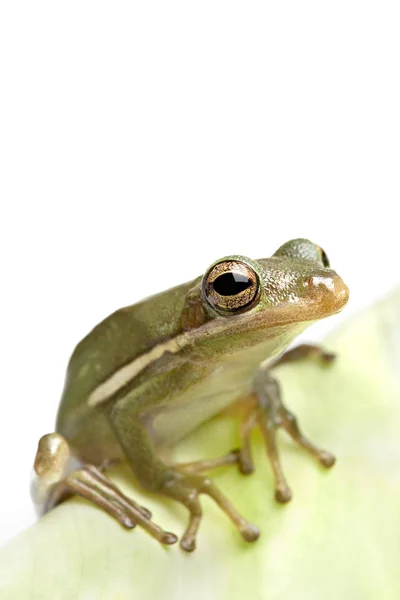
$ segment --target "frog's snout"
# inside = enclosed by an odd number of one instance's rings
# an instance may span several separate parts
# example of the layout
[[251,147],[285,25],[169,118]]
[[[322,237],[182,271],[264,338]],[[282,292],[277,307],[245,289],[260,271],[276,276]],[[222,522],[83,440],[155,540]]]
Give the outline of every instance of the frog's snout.
[[310,295],[318,298],[318,303],[326,314],[332,314],[341,310],[347,302],[349,298],[349,289],[340,276],[333,272],[332,273],[311,276],[305,281],[304,285],[308,288]]

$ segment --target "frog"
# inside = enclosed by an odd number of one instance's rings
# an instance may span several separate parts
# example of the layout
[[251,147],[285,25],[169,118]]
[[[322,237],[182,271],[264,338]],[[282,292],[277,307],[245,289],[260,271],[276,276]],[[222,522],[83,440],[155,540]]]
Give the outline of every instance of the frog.
[[[292,341],[311,324],[339,312],[348,301],[349,291],[343,280],[331,267],[326,252],[319,246],[303,237],[285,242],[270,258],[256,260],[240,255],[228,255],[213,262],[201,276],[114,312],[95,327],[76,347],[69,361],[54,432],[40,438],[34,464],[33,500],[40,515],[75,494],[98,506],[126,528],[141,527],[162,544],[169,545],[179,541],[176,534],[165,530],[154,521],[149,510],[122,492],[106,474],[107,466],[122,462],[129,465],[132,474],[143,488],[162,497],[168,497],[184,505],[189,513],[188,523],[180,541],[181,548],[189,553],[195,549],[198,530],[203,517],[201,495],[209,496],[230,520],[246,542],[254,542],[260,536],[260,529],[244,517],[213,481],[209,473],[213,468],[234,465],[245,475],[254,471],[251,444],[252,431],[259,428],[273,475],[275,500],[287,503],[293,496],[283,470],[277,443],[277,432],[282,429],[323,467],[331,468],[336,460],[333,454],[319,447],[303,434],[296,417],[283,405],[281,389],[273,370],[281,364],[310,358],[329,365],[336,356],[313,343],[291,347]],[[203,424],[233,407],[240,409],[239,446],[223,456],[176,465],[166,458],[166,451]]]

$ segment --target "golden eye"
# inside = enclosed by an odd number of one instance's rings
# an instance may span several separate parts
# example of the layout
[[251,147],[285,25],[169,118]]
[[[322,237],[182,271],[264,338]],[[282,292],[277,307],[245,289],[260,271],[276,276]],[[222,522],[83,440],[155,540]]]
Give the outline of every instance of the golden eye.
[[325,268],[329,268],[330,266],[330,262],[326,253],[320,246],[317,246],[318,249],[320,254],[320,259],[322,263]]
[[203,288],[205,297],[212,307],[219,312],[224,313],[235,313],[251,308],[255,301],[259,297],[260,289],[259,279],[256,273],[250,266],[243,262],[237,261],[223,261],[213,266],[205,275],[203,281]]

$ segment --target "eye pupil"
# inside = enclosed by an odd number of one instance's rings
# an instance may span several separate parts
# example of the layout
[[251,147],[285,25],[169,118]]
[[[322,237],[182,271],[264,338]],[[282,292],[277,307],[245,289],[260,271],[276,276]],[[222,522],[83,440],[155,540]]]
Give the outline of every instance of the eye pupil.
[[233,296],[247,289],[253,285],[253,281],[249,277],[242,273],[230,272],[226,272],[217,277],[213,283],[214,290],[221,296]]

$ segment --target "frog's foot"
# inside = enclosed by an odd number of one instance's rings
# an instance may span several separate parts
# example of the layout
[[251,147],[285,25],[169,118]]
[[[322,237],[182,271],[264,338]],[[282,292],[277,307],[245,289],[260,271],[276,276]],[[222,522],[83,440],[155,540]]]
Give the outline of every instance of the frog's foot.
[[75,494],[87,499],[101,508],[127,528],[132,528],[139,525],[160,542],[164,544],[174,544],[178,538],[173,534],[163,530],[151,520],[151,512],[126,496],[106,477],[95,466],[89,465],[72,473],[58,485],[54,492],[56,504],[67,496]]
[[67,472],[70,453],[68,443],[60,434],[50,434],[41,438],[34,466],[36,477],[35,485],[33,487],[33,499],[37,506],[41,505],[41,512],[45,512],[74,494],[85,498],[105,511],[125,527],[130,529],[139,525],[147,531],[155,538],[163,544],[174,544],[178,538],[173,534],[163,530],[151,520],[151,512],[126,496],[102,473],[100,469],[92,465],[87,465],[70,473]]
[[270,370],[282,364],[299,361],[307,359],[313,359],[323,365],[329,365],[333,363],[336,358],[336,354],[325,350],[321,346],[310,344],[301,344],[289,350],[276,359],[269,367]]
[[276,439],[278,429],[283,428],[302,447],[307,451],[323,466],[328,468],[334,465],[335,458],[332,454],[316,446],[307,438],[303,434],[300,429],[295,416],[284,406],[281,400],[279,384],[270,374],[268,370],[259,370],[255,385],[257,402],[256,406],[250,413],[242,425],[242,439],[243,443],[239,463],[242,472],[251,472],[253,466],[250,449],[250,435],[255,426],[259,426],[265,443],[266,449],[273,473],[275,482],[275,497],[278,502],[283,503],[287,502],[292,498],[292,493],[287,483],[280,460]]
[[181,546],[185,551],[192,552],[196,546],[196,536],[202,517],[202,510],[199,498],[199,494],[205,494],[212,498],[231,520],[237,528],[245,541],[252,542],[258,538],[260,533],[257,527],[247,521],[236,509],[233,505],[220,491],[210,478],[198,474],[185,472],[183,467],[181,472],[177,466],[175,471],[170,471],[171,477],[167,480],[159,491],[164,494],[182,503],[188,509],[190,514],[188,526],[180,542]]

